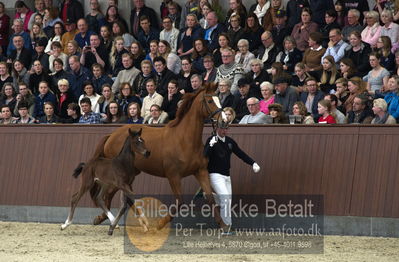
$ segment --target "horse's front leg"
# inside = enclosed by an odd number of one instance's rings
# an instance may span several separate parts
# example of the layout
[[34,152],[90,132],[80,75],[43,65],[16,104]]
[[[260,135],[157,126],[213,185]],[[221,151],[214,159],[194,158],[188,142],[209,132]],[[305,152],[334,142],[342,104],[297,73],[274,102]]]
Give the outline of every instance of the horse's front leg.
[[[175,173],[173,177],[167,177],[172,190],[175,196],[175,199],[177,204],[177,210],[175,210],[176,208],[172,207],[170,211],[174,214],[178,214],[179,209],[183,202],[181,194],[182,194],[181,189],[181,178],[180,174],[176,173]],[[157,229],[160,230],[165,227],[165,225],[169,223],[174,218],[169,214],[159,220],[158,224]]]

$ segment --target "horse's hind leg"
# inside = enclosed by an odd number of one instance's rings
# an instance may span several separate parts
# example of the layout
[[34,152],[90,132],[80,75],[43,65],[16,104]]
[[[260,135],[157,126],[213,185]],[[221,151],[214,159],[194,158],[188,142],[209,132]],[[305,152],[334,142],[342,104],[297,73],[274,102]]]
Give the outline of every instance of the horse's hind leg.
[[[107,192],[104,192],[103,197],[104,195],[103,199],[105,202],[106,207],[109,209],[111,208],[112,199],[119,189],[113,188],[111,189],[113,190],[107,190]],[[105,221],[107,218],[107,217],[106,213],[102,213],[102,214],[95,217],[93,221],[94,226],[95,225],[98,225]]]
[[75,209],[78,203],[81,198],[90,188],[93,184],[93,182],[90,182],[88,177],[87,179],[84,172],[82,175],[82,181],[81,186],[78,192],[77,192],[72,196],[71,203],[70,211],[68,216],[64,224],[61,225],[61,230],[63,230],[67,228],[71,223],[72,225],[72,221],[74,214]]
[[100,191],[98,195],[97,194],[96,202],[99,206],[104,212],[110,221],[111,224],[114,223],[115,218],[111,212],[106,205],[103,198],[105,193],[107,192],[108,187],[106,187],[102,185],[100,188]]

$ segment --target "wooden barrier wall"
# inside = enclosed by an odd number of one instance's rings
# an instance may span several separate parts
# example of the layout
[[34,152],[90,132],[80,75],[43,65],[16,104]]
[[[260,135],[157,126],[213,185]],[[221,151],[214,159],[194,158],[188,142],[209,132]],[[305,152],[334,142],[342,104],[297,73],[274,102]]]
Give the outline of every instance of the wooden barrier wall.
[[[261,174],[253,174],[251,167],[240,161],[234,156],[232,163],[233,193],[239,194],[324,194],[326,215],[381,217],[392,217],[399,218],[399,209],[396,205],[399,201],[399,128],[395,126],[299,126],[277,125],[275,126],[235,126],[229,129],[230,134],[246,152],[258,162],[262,169]],[[118,127],[114,125],[85,126],[31,125],[29,126],[0,126],[0,205],[63,206],[68,206],[70,197],[78,188],[80,182],[71,176],[73,170],[79,162],[86,161],[91,155],[98,140]],[[141,194],[149,193],[170,194],[171,191],[166,179],[140,174],[134,183],[134,191]],[[184,193],[193,194],[198,186],[193,176],[183,179]],[[87,196],[81,201],[80,206],[93,206]],[[210,127],[205,127],[204,138],[211,132]]]

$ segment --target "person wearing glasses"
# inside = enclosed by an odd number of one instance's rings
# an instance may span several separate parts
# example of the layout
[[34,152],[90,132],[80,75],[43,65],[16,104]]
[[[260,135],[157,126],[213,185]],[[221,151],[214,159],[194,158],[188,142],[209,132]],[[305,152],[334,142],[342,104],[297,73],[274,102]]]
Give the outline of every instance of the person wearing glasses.
[[250,113],[249,115],[245,115],[238,124],[265,124],[267,119],[266,115],[262,112],[261,113],[260,108],[259,99],[255,98],[256,97],[252,97],[247,100],[247,106]]
[[363,41],[367,43],[373,48],[375,47],[379,37],[381,36],[381,32],[382,28],[380,25],[379,20],[379,16],[378,12],[374,11],[370,11],[366,13],[366,18],[365,16],[366,21],[366,25],[365,29],[361,32],[361,37]]
[[164,29],[160,32],[160,38],[161,42],[163,40],[167,41],[170,45],[171,51],[174,53],[178,52],[177,51],[177,43],[179,32],[179,30],[174,27],[173,28],[173,23],[171,18],[167,16],[168,17],[163,18],[163,21],[162,21]]

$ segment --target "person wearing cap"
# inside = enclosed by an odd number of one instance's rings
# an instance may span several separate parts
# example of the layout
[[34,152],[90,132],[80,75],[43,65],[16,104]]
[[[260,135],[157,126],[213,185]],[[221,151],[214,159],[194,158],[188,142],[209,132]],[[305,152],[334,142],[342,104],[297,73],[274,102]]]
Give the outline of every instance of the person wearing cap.
[[49,70],[49,56],[48,54],[44,52],[47,45],[47,39],[43,38],[40,38],[35,44],[35,46],[32,61],[34,61],[39,60],[44,69],[47,71]]
[[220,211],[221,217],[225,225],[223,233],[229,233],[229,230],[232,224],[231,215],[231,210],[232,190],[230,173],[231,161],[231,154],[233,153],[247,164],[252,166],[254,173],[259,173],[260,169],[259,165],[241,149],[235,141],[231,137],[227,136],[228,128],[228,123],[219,120],[216,132],[216,134],[209,137],[205,143],[204,154],[209,160],[208,165],[208,169],[211,185],[217,196],[216,201],[220,206]]
[[70,18],[67,18],[65,25],[66,32],[62,35],[61,42],[62,45],[64,50],[62,51],[66,54],[68,54],[68,43],[70,40],[74,40],[75,36],[80,32],[77,29],[76,25],[76,21],[74,21]]
[[294,88],[289,86],[289,81],[288,77],[282,76],[283,77],[278,77],[273,83],[275,87],[276,92],[275,99],[275,103],[282,105],[282,111],[286,114],[292,114],[292,109],[295,102],[299,100],[298,95],[295,89]]
[[247,100],[247,106],[250,113],[250,114],[244,116],[239,123],[240,124],[264,124],[267,122],[267,118],[265,114],[264,113],[260,111],[260,108],[259,99],[255,98],[256,97],[252,97]]
[[236,118],[239,122],[244,116],[249,114],[249,111],[246,102],[248,98],[252,97],[252,95],[250,95],[250,83],[247,79],[243,78],[238,81],[238,85],[239,95],[234,97],[233,106],[232,106],[236,113]]
[[291,35],[292,29],[287,23],[287,14],[285,10],[279,10],[276,12],[275,19],[275,23],[271,31],[273,37],[274,43],[278,46],[282,46],[285,37]]

